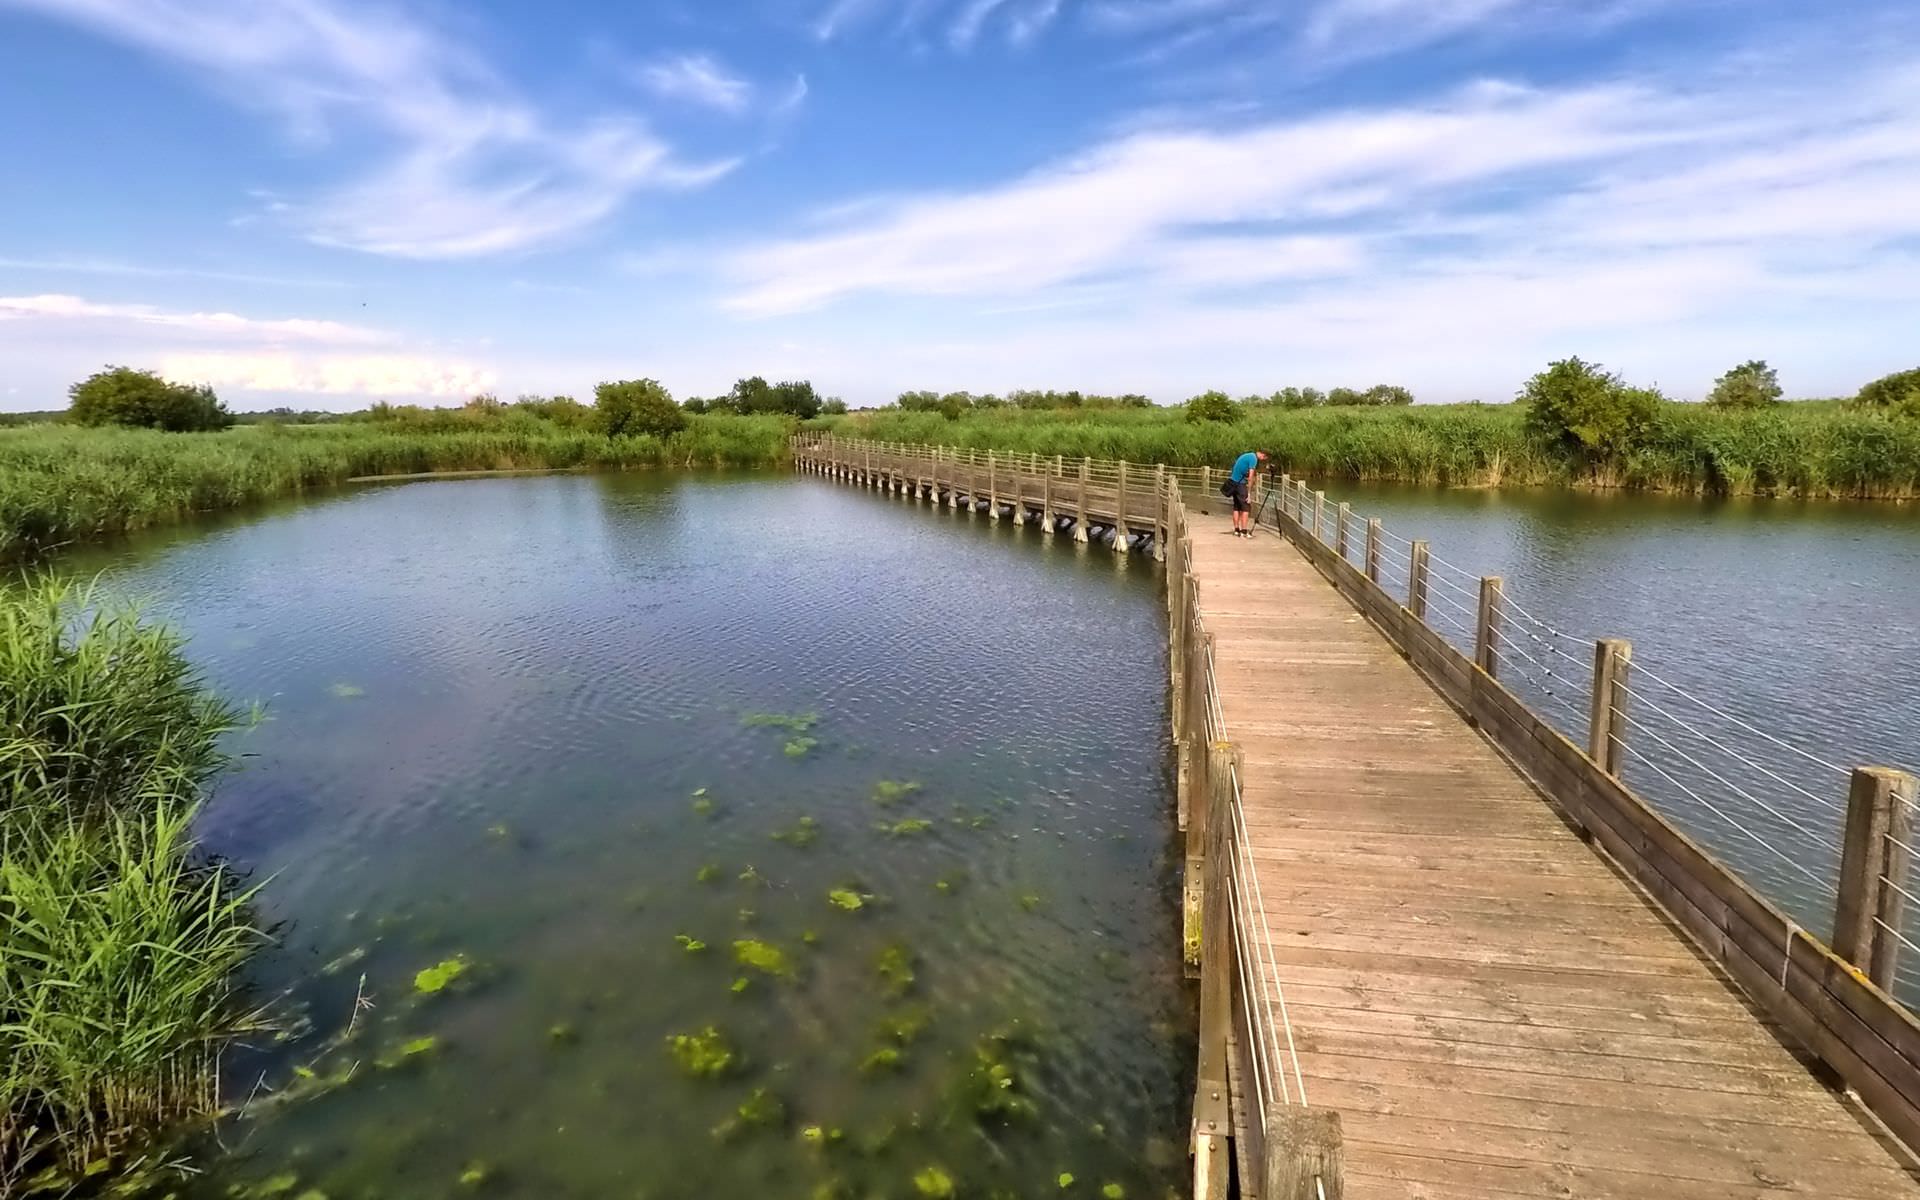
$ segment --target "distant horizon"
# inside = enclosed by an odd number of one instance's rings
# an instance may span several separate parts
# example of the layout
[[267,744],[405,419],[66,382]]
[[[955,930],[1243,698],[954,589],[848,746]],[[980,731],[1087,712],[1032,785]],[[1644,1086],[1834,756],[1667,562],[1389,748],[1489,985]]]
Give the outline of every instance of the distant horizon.
[[559,14],[491,0],[451,9],[437,0],[0,0],[0,135],[13,167],[0,202],[0,412],[41,411],[106,362],[214,386],[235,410],[354,411],[378,400],[444,406],[480,392],[584,395],[637,359],[679,396],[722,393],[748,361],[866,409],[935,378],[984,394],[1030,385],[1184,400],[1191,379],[1241,395],[1274,378],[1406,381],[1426,403],[1505,402],[1534,371],[1572,352],[1681,400],[1700,399],[1730,365],[1765,357],[1789,394],[1834,398],[1915,363],[1920,309],[1920,8],[1888,0],[1295,0],[745,0],[730,6],[580,0]]

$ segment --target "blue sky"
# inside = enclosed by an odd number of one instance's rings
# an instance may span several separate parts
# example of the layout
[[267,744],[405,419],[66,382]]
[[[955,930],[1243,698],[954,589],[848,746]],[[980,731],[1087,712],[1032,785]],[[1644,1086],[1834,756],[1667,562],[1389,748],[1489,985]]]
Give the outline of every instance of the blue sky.
[[0,409],[59,407],[69,382],[111,361],[215,385],[234,407],[358,407],[375,398],[449,404],[478,391],[588,394],[598,379],[655,376],[681,396],[722,392],[736,376],[805,377],[859,405],[909,388],[1080,387],[1178,400],[1198,391],[1402,382],[1429,400],[1504,399],[1549,359],[1577,353],[1689,398],[1737,360],[1769,358],[1792,394],[1836,394],[1920,357],[1920,14],[1908,0],[554,0],[0,0]]

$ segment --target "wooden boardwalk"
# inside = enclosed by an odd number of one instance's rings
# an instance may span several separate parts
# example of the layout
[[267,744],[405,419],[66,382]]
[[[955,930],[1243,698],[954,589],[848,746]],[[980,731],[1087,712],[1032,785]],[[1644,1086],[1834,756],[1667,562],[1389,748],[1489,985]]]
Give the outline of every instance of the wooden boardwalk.
[[[1263,529],[1252,541],[1233,538],[1216,501],[1214,516],[1189,513],[1190,558],[1225,723],[1238,749],[1247,847],[1265,909],[1263,966],[1283,993],[1309,1105],[1339,1113],[1349,1198],[1636,1197],[1689,1200],[1807,1195],[1864,1200],[1920,1197],[1920,1179],[1905,1151],[1815,1071],[1644,893],[1581,838],[1292,544]],[[1259,1180],[1241,1178],[1242,1195],[1256,1194]]]

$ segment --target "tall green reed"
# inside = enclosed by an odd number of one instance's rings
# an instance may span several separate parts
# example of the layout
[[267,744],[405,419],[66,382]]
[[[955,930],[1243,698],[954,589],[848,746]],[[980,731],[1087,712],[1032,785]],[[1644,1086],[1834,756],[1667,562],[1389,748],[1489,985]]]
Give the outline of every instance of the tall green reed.
[[135,1158],[170,1125],[214,1110],[221,1047],[265,1023],[238,983],[237,969],[265,939],[249,915],[254,891],[197,853],[189,829],[207,782],[223,764],[218,741],[239,719],[237,712],[209,697],[182,654],[178,635],[142,621],[134,610],[50,578],[0,588],[0,1195],[38,1175],[85,1177]]

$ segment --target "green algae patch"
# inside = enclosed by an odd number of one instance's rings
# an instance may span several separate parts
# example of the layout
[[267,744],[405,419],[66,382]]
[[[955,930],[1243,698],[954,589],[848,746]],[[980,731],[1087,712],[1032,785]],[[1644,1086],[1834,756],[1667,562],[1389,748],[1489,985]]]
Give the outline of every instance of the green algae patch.
[[907,994],[912,988],[916,978],[911,951],[897,944],[886,947],[880,954],[876,962],[876,970],[883,982],[883,990],[888,997],[897,999]]
[[493,1172],[490,1166],[483,1162],[477,1160],[467,1164],[456,1179],[463,1188],[473,1189],[483,1186],[493,1178]]
[[364,688],[356,685],[344,682],[337,682],[329,686],[328,694],[337,699],[354,699],[364,697],[366,693]]
[[805,757],[813,751],[819,744],[817,739],[807,736],[801,736],[787,740],[783,747],[783,752],[787,757],[796,759]]
[[898,1071],[904,1064],[904,1053],[896,1046],[883,1046],[870,1053],[859,1065],[859,1070],[862,1074],[871,1075]]
[[736,1108],[736,1116],[745,1124],[753,1126],[770,1126],[780,1124],[785,1120],[786,1112],[784,1103],[766,1088],[757,1088]]
[[811,816],[802,816],[792,829],[776,830],[770,835],[773,840],[798,848],[804,848],[812,845],[819,835],[819,822]]
[[696,795],[691,804],[692,811],[697,815],[709,817],[714,814],[715,808],[714,801],[709,797],[702,795]]
[[928,832],[932,827],[932,821],[918,818],[910,818],[890,823],[882,823],[877,828],[891,837],[917,836]]
[[288,1172],[274,1175],[246,1190],[245,1194],[250,1197],[268,1198],[289,1195],[298,1186],[299,1180],[296,1174]]
[[798,734],[806,734],[820,722],[820,714],[811,711],[798,714],[750,713],[743,715],[741,722],[743,726],[753,728],[775,728]]
[[695,1078],[720,1078],[731,1072],[737,1064],[736,1052],[724,1034],[715,1026],[710,1025],[695,1033],[672,1035],[667,1040],[670,1053],[683,1072]]
[[471,961],[465,954],[457,954],[416,973],[414,980],[414,991],[421,995],[434,995],[444,991],[464,977],[471,969]]
[[931,1011],[923,1005],[914,1005],[882,1016],[876,1026],[875,1033],[880,1040],[894,1042],[904,1046],[914,1042],[931,1022]]
[[706,864],[699,868],[695,876],[696,883],[707,884],[718,881],[722,873],[721,868],[716,864]]
[[1025,893],[1018,898],[1018,904],[1026,913],[1035,913],[1041,908],[1044,902],[1040,895],[1032,893]]
[[555,1046],[568,1046],[576,1044],[579,1040],[579,1034],[576,1028],[568,1022],[558,1022],[549,1027],[547,1034],[549,1043]]
[[1123,1186],[1117,1182],[1108,1182],[1101,1188],[1101,1195],[1107,1200],[1123,1200],[1126,1194]]
[[889,807],[897,804],[921,790],[922,785],[915,781],[883,780],[876,783],[872,797],[873,802],[884,807]]
[[1071,1188],[1075,1182],[1075,1178],[1073,1174],[1069,1172],[1061,1172],[1057,1178],[1057,1185],[1062,1190],[1066,1190]]
[[956,1194],[956,1185],[950,1173],[938,1165],[930,1165],[915,1173],[912,1180],[917,1194],[930,1200],[951,1200]]
[[851,912],[863,909],[871,896],[846,888],[829,890],[827,897],[829,903],[840,910]]
[[738,881],[751,887],[761,887],[766,886],[766,881],[753,865],[748,865],[737,877]]
[[682,934],[675,934],[675,940],[685,952],[692,954],[703,953],[707,948],[707,944],[703,941],[690,935]]
[[795,973],[794,964],[785,951],[772,943],[757,939],[740,939],[733,943],[734,957],[739,964],[778,978],[791,978]]

